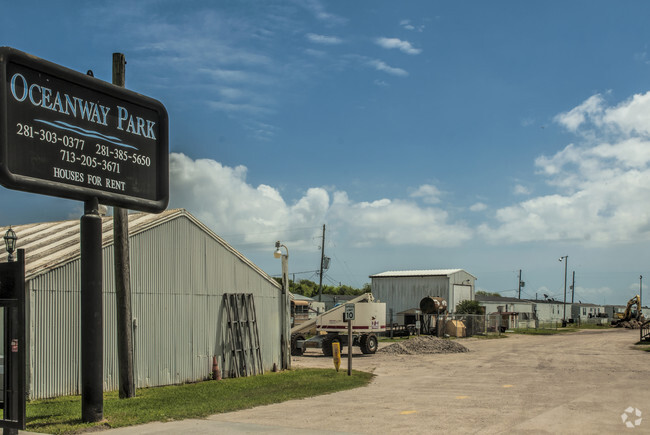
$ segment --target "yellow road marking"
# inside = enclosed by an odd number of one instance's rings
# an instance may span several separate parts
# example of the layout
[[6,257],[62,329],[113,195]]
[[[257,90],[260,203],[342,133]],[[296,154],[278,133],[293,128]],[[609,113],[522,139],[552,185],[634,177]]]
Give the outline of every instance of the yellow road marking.
[[504,387],[502,388],[510,388],[514,386],[510,384],[506,384],[502,386]]
[[399,414],[404,415],[408,415],[413,414],[418,412],[414,410],[410,410],[408,411],[403,411]]
[[471,396],[455,396],[457,397],[455,398],[460,400],[469,398]]

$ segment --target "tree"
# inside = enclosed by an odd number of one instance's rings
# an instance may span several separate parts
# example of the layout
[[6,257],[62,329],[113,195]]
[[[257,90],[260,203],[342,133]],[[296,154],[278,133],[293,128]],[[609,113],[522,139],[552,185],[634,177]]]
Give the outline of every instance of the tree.
[[461,314],[483,314],[484,311],[483,308],[478,301],[472,300],[464,300],[457,304],[456,309],[456,313]]
[[480,290],[475,292],[476,295],[489,296],[495,296],[499,297],[501,296],[499,293],[495,292],[489,292]]

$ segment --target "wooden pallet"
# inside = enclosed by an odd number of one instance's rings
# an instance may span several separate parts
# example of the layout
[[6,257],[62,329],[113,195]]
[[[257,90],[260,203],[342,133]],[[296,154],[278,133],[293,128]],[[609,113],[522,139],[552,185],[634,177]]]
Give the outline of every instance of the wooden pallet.
[[[257,325],[255,305],[253,294],[235,293],[228,293],[223,295],[223,305],[226,312],[228,344],[230,348],[228,352],[230,357],[229,364],[229,377],[245,377],[263,373],[259,334]],[[223,351],[226,352],[226,346]]]

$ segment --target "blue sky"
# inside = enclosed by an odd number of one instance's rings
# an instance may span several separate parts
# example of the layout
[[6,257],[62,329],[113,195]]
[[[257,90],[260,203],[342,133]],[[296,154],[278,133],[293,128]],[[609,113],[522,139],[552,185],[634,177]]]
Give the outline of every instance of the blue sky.
[[[96,77],[110,82],[113,51],[126,54],[126,87],[164,102],[170,117],[170,207],[184,207],[270,274],[279,274],[280,264],[272,256],[274,240],[280,239],[290,248],[290,270],[317,281],[321,226],[327,224],[325,253],[333,259],[324,282],[362,286],[371,274],[388,270],[462,268],[478,277],[477,288],[513,297],[519,268],[526,283],[524,296],[563,296],[564,266],[557,258],[568,254],[568,274],[576,273],[576,300],[622,304],[639,291],[639,275],[650,275],[650,53],[650,6],[647,2],[579,1],[461,1],[218,1],[23,1],[5,3],[0,19],[0,43],[78,71],[93,70]],[[0,189],[0,201],[16,205],[0,210],[2,225],[80,217],[83,206],[77,202]]]

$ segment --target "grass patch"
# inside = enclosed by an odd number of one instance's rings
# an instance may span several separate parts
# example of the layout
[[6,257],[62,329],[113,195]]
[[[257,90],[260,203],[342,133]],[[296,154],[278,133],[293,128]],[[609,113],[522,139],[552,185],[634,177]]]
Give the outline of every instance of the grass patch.
[[57,434],[71,433],[90,430],[94,427],[108,427],[113,428],[140,424],[157,421],[165,421],[207,417],[213,414],[228,412],[269,404],[315,396],[359,387],[367,385],[375,375],[354,370],[349,378],[347,372],[322,369],[299,369],[250,377],[144,389],[138,389],[136,398],[120,400],[117,392],[104,393],[104,423],[82,423],[81,418],[81,396],[69,396],[28,402],[26,430],[30,431]]
[[633,349],[648,352],[650,352],[650,343],[646,341],[639,341],[633,346],[632,347]]

